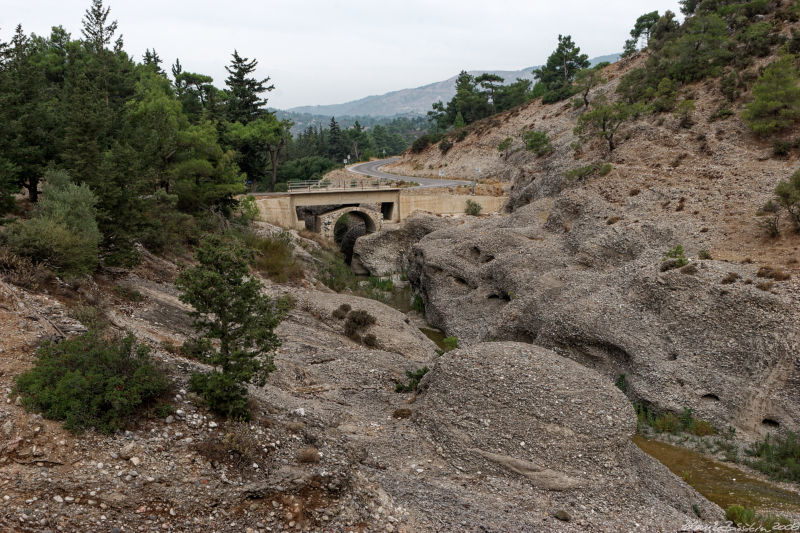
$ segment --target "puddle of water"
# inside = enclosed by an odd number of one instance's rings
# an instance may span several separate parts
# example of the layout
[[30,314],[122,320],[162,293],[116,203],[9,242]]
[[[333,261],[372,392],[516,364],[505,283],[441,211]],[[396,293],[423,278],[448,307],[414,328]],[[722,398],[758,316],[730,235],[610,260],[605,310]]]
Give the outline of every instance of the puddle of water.
[[665,465],[676,475],[682,478],[704,496],[724,509],[736,504],[759,511],[768,509],[781,511],[800,512],[800,495],[780,488],[775,485],[749,476],[739,469],[714,460],[693,451],[656,440],[650,440],[636,434],[632,440],[639,448]]
[[446,334],[441,331],[437,329],[420,327],[420,331],[424,334],[430,339],[442,350],[446,350],[444,339],[446,338]]

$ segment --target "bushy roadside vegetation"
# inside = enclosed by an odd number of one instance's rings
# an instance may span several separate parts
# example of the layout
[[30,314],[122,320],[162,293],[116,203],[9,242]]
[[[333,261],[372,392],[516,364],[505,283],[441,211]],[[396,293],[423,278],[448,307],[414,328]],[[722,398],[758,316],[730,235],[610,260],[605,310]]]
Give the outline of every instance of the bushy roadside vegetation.
[[146,407],[153,406],[168,388],[168,381],[165,375],[151,359],[147,347],[136,343],[131,335],[122,339],[106,338],[96,329],[80,336],[56,342],[47,342],[37,350],[34,367],[16,378],[15,394],[20,394],[24,406],[31,411],[40,412],[45,418],[63,421],[65,428],[76,433],[93,428],[108,433],[124,428],[127,422]]

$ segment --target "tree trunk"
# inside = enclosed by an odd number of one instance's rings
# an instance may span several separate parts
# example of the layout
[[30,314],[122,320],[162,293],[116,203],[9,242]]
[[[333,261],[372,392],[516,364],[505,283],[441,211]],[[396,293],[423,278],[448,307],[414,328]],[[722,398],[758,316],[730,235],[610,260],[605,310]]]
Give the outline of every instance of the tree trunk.
[[33,203],[38,203],[38,187],[39,181],[38,177],[30,176],[27,181],[26,186],[28,188],[28,192],[29,200]]

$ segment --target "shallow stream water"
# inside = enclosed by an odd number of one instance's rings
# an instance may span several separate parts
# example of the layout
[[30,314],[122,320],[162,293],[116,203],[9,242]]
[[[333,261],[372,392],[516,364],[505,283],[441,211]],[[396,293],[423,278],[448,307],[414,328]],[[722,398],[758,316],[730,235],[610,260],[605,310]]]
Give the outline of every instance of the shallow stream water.
[[637,434],[632,440],[637,446],[669,468],[674,474],[683,479],[709,500],[726,509],[730,506],[736,504],[759,511],[767,509],[779,511],[800,512],[800,495],[783,489],[774,484],[752,477],[735,467],[716,461],[697,452],[660,441],[647,439]]

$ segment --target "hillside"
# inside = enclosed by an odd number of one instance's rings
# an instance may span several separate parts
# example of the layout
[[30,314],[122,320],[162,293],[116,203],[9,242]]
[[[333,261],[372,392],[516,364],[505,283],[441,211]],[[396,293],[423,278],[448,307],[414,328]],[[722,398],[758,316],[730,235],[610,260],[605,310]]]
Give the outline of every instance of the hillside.
[[[418,87],[399,90],[380,95],[374,95],[346,103],[329,105],[303,106],[292,108],[286,111],[297,113],[326,116],[364,116],[387,117],[398,115],[425,115],[431,108],[432,104],[439,101],[445,102],[451,99],[455,93],[455,82],[457,75],[447,79]],[[485,73],[495,74],[502,77],[509,84],[519,78],[524,79],[533,79],[532,71],[537,67],[533,66],[516,71],[470,71],[469,73],[476,76]],[[593,65],[605,61],[613,62],[619,58],[619,54],[613,54],[595,58],[590,60]]]
[[[651,42],[649,49],[601,70],[604,81],[588,92],[589,109],[577,97],[546,105],[537,100],[474,123],[407,152],[386,171],[422,177],[437,176],[503,183],[510,195],[506,216],[475,217],[458,225],[431,222],[360,238],[353,251],[362,264],[377,270],[388,266],[380,251],[383,246],[393,246],[431,324],[468,343],[488,341],[518,341],[544,347],[595,370],[622,389],[638,409],[640,428],[646,434],[656,412],[668,417],[695,416],[744,445],[800,430],[800,371],[797,360],[800,295],[800,233],[793,218],[800,196],[784,193],[798,182],[800,118],[797,108],[800,11],[795,3],[705,3],[684,25],[661,20],[672,29]],[[767,202],[783,202],[774,237],[768,230],[769,214],[758,216]],[[693,30],[711,21],[718,26],[718,40],[708,46]],[[598,133],[617,116],[621,117],[612,145]],[[762,31],[758,46],[743,36]],[[596,116],[596,130],[580,129]],[[657,427],[649,433],[657,439],[664,430]],[[734,453],[724,460],[741,461]]]
[[[497,115],[468,126],[466,138],[444,154],[435,144],[418,154],[406,152],[402,159],[388,168],[398,173],[422,177],[439,176],[482,180],[497,179],[506,183],[511,192],[510,211],[544,197],[553,197],[577,188],[603,198],[622,212],[630,211],[622,218],[659,217],[676,226],[686,223],[695,228],[692,236],[715,257],[739,261],[749,258],[762,263],[776,262],[797,269],[796,247],[800,241],[786,222],[781,238],[767,238],[755,214],[772,196],[775,186],[782,180],[786,180],[797,165],[797,155],[774,157],[772,141],[759,138],[749,131],[740,116],[750,97],[747,93],[732,105],[733,115],[719,120],[713,117],[726,102],[716,80],[706,80],[685,87],[683,93],[693,95],[696,108],[691,127],[681,127],[679,120],[672,112],[643,116],[622,126],[617,136],[621,141],[610,155],[603,141],[593,140],[576,152],[572,147],[579,139],[573,131],[581,113],[568,102],[547,105],[533,101],[509,112]],[[646,57],[641,56],[611,65],[602,72],[608,83],[594,91],[594,95],[604,92],[613,95],[621,77],[644,62]],[[546,132],[554,151],[542,158],[524,149],[523,133],[533,129]],[[587,166],[598,161],[608,161],[612,168],[608,175],[581,180],[567,179],[564,173]],[[509,137],[512,141],[510,148],[500,152],[498,145]],[[758,59],[756,68],[769,64],[774,58]],[[788,132],[784,137],[793,138],[795,134]],[[643,192],[633,197],[634,189]]]

